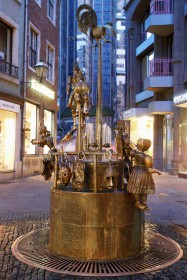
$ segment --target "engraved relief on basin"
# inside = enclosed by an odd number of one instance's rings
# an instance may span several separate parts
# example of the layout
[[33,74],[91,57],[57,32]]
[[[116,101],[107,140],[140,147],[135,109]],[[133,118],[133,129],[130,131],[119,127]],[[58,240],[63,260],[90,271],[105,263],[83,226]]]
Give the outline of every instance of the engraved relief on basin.
[[144,216],[143,212],[135,208],[133,196],[123,191],[112,193],[91,193],[63,191],[51,188],[51,206],[50,227],[49,242],[48,249],[52,252],[77,259],[100,260],[120,259],[126,257],[135,255],[139,253],[143,247],[144,233]]

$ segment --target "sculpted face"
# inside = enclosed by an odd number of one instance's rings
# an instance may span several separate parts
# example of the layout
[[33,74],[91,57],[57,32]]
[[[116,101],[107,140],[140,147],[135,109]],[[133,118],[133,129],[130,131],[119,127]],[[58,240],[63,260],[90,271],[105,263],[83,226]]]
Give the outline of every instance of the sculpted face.
[[117,173],[115,169],[111,163],[109,163],[109,165],[105,172],[104,176],[104,180],[106,187],[106,188],[111,189],[115,188],[116,186],[116,178],[118,174]]
[[60,180],[63,185],[66,186],[69,184],[71,178],[71,174],[72,176],[71,170],[69,166],[62,166],[60,169]]
[[106,179],[106,186],[108,189],[112,189],[115,185],[116,178],[113,176],[107,176]]
[[78,162],[74,162],[74,166],[73,170],[74,170],[73,174],[72,183],[74,189],[80,191],[83,189],[84,185],[84,164],[79,161]]

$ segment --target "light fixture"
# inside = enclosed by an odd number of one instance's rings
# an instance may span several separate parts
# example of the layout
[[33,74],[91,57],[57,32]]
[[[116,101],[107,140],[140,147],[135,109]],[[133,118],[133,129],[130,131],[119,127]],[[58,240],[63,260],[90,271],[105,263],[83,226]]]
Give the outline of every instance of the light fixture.
[[42,59],[41,61],[40,59],[40,63],[39,61],[35,66],[36,71],[36,75],[39,77],[40,81],[41,84],[42,82],[44,77],[45,78],[46,76],[48,67],[47,66]]

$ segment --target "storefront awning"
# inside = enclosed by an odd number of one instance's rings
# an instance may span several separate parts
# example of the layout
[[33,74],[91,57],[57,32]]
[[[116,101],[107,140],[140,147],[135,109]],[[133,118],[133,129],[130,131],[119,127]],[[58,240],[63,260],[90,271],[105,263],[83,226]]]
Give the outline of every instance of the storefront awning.
[[149,109],[147,108],[132,108],[123,112],[123,119],[125,120],[129,120],[140,117],[145,115],[149,115]]

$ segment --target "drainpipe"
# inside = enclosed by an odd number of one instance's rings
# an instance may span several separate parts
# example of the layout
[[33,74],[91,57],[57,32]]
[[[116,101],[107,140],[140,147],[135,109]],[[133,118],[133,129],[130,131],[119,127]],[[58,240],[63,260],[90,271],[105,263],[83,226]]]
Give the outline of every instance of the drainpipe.
[[27,33],[28,15],[28,0],[25,0],[24,3],[24,41],[23,50],[24,56],[23,65],[22,80],[21,87],[23,87],[22,96],[23,94],[23,102],[22,119],[22,123],[21,140],[21,159],[22,163],[21,172],[21,178],[23,175],[23,164],[25,140],[25,124],[26,106],[26,88],[27,70]]

